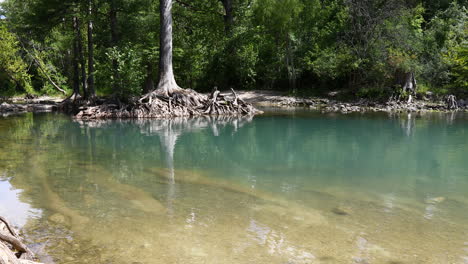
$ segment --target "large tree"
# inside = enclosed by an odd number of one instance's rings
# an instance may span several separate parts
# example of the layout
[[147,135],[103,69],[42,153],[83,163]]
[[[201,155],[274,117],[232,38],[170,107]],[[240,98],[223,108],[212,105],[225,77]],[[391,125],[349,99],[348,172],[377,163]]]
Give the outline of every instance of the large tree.
[[173,26],[172,15],[172,0],[160,0],[160,44],[159,67],[159,82],[157,88],[157,90],[167,96],[173,93],[180,88],[177,84],[174,77],[172,59],[173,41],[172,30]]

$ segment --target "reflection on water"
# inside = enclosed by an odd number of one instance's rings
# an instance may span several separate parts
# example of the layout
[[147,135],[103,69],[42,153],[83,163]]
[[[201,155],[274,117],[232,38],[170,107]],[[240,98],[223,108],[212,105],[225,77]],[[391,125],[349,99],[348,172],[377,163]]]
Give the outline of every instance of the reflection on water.
[[220,117],[191,119],[79,122],[54,114],[12,116],[0,120],[0,211],[24,229],[28,241],[46,263],[384,263],[466,263],[468,252],[468,165],[466,161],[468,116],[459,114],[453,115],[323,115],[302,111],[272,113],[250,119]]
[[[28,203],[20,201],[19,196],[22,191],[16,190],[12,187],[8,181],[0,181],[0,215],[11,215],[11,218],[9,220],[13,225],[18,226],[24,226],[29,218],[40,216],[40,210],[33,209]],[[0,179],[8,179],[6,172],[4,172]]]

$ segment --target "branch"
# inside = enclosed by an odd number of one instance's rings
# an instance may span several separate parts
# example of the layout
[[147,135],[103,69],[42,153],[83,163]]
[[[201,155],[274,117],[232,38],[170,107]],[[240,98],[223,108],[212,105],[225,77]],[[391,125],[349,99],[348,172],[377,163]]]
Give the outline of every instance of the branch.
[[4,223],[6,227],[9,231],[14,237],[18,237],[17,233],[14,230],[6,219],[1,216],[0,217],[0,221]]
[[47,75],[47,73],[38,60],[32,55],[33,60],[35,61],[38,66],[38,67],[44,74],[52,85],[59,91],[64,94],[66,94],[66,91],[59,87],[52,79],[48,73]]
[[10,244],[14,247],[14,249],[22,253],[25,253],[30,256],[28,257],[33,257],[34,255],[19,239],[11,236],[0,233],[0,240],[3,241],[4,241]]
[[[66,91],[61,88],[54,82],[50,76],[42,66],[42,65],[38,59],[32,54],[28,51],[22,42],[20,40],[21,45],[22,45],[24,50],[30,55],[35,63],[41,71],[47,78],[50,83],[59,91],[64,94],[66,94]],[[35,47],[33,45],[33,49],[36,51]]]

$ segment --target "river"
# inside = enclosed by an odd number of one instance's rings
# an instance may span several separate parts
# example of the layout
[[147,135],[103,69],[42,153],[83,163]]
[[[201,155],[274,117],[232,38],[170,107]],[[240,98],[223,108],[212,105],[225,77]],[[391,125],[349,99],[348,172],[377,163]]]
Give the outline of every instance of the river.
[[266,113],[252,118],[207,118],[189,119],[79,122],[60,114],[27,114],[0,118],[0,213],[23,230],[26,241],[45,263],[302,263],[468,263],[468,115],[462,113],[436,114],[325,114],[299,109],[284,110],[266,109]]

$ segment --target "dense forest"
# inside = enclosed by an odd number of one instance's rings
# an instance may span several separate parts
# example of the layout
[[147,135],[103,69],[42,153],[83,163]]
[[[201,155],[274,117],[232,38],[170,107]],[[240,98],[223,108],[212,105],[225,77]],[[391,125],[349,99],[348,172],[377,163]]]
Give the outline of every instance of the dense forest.
[[[415,92],[464,95],[468,93],[468,51],[467,0],[453,0],[174,0],[172,5],[173,27],[173,60],[175,77],[179,86],[203,92],[212,90],[215,86],[221,89],[274,89],[286,91],[292,94],[321,94],[337,90],[344,91],[353,96],[374,98]],[[0,4],[0,95],[29,94],[57,94],[70,95],[75,90],[85,97],[91,96],[116,95],[122,98],[141,94],[155,89],[158,82],[158,66],[160,35],[160,0],[4,0]]]

